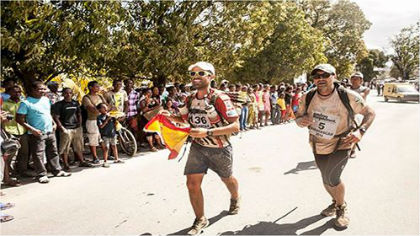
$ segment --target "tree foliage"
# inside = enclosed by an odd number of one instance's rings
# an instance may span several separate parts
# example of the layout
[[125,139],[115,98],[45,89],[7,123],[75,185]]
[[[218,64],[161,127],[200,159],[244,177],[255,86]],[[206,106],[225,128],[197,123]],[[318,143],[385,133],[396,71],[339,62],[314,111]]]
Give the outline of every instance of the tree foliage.
[[329,62],[336,66],[340,74],[347,74],[358,59],[363,58],[365,48],[361,36],[370,24],[356,4],[345,0],[332,4],[325,0],[315,1],[264,1],[258,2],[244,1],[240,2],[226,1],[108,1],[44,1],[33,2],[17,1],[3,2],[1,6],[1,70],[2,78],[11,77],[18,78],[26,84],[35,79],[49,80],[61,73],[77,75],[96,75],[112,77],[150,78],[157,82],[162,83],[168,80],[179,81],[187,80],[186,74],[187,66],[199,60],[209,61],[214,64],[219,78],[248,82],[277,82],[283,80],[290,80],[318,63]]
[[395,52],[394,54],[390,56],[393,63],[396,68],[400,73],[401,77],[405,80],[407,80],[411,78],[419,67],[419,46],[420,42],[419,33],[420,24],[418,21],[417,24],[403,29],[402,28],[401,32],[392,39],[391,44]]
[[62,73],[73,73],[86,67],[92,70],[104,67],[108,58],[113,57],[110,49],[111,33],[108,28],[116,26],[119,21],[118,8],[121,4],[113,2],[52,2],[48,3],[38,2],[15,1],[11,2],[3,2],[1,6],[1,41],[2,77],[16,77],[20,79],[27,85],[30,81],[35,79],[48,80]]
[[366,19],[363,12],[357,4],[348,0],[339,0],[335,3],[325,0],[319,0],[315,1],[307,0],[303,0],[298,2],[304,11],[307,19],[311,26],[323,32],[324,38],[325,51],[324,52],[328,59],[328,62],[336,67],[338,76],[341,77],[348,77],[354,69],[354,66],[358,61],[367,56],[367,50],[363,39],[363,33],[370,28],[371,23]]
[[363,73],[365,82],[366,81],[370,81],[379,75],[379,72],[374,68],[384,68],[386,63],[389,59],[382,50],[374,49],[373,50],[369,50],[368,56],[364,58],[360,61],[356,67],[359,71]]

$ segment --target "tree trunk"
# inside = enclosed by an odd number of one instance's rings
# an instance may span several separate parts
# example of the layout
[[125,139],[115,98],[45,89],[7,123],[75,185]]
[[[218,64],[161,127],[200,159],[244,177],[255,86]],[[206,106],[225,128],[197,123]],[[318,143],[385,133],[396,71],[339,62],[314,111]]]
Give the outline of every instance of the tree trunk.
[[154,81],[152,82],[154,82],[154,86],[166,85],[166,80],[167,80],[166,76],[162,75],[157,75],[159,76],[155,77]]
[[23,72],[19,78],[23,83],[23,85],[25,93],[27,96],[30,95],[32,82],[35,80],[35,74],[30,72]]

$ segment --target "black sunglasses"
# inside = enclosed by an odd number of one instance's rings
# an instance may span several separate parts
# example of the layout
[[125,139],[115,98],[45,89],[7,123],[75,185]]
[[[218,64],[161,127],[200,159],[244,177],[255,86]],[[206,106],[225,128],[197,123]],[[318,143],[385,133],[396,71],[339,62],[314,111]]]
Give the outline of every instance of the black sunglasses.
[[211,75],[211,73],[206,71],[198,71],[200,72],[189,71],[188,74],[192,77],[196,76],[197,75],[202,76]]
[[332,75],[328,73],[323,73],[321,74],[316,74],[311,77],[314,79],[318,79],[322,78],[325,79],[330,77]]

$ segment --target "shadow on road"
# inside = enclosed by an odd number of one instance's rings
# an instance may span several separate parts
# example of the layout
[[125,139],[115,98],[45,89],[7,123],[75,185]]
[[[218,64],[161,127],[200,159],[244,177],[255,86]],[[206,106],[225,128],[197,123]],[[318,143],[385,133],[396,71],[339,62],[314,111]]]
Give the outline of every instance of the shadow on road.
[[296,167],[295,168],[288,171],[284,173],[284,175],[291,174],[299,174],[297,173],[301,171],[317,169],[317,167],[315,163],[315,161],[310,161],[308,162],[302,162],[298,163]]
[[[316,215],[301,220],[295,223],[281,224],[275,223],[279,220],[272,222],[259,222],[258,224],[245,226],[242,230],[236,231],[229,231],[221,233],[221,235],[297,235],[297,231],[306,227],[324,218],[324,217],[320,215]],[[328,229],[333,227],[333,219],[332,219],[321,226],[305,232],[300,235],[319,235],[323,233]]]
[[[217,215],[213,217],[208,219],[209,220],[209,224],[208,228],[210,226],[224,217],[228,215],[228,211],[222,211]],[[186,235],[187,233],[190,229],[190,227],[183,229],[174,233],[167,234],[170,235]]]

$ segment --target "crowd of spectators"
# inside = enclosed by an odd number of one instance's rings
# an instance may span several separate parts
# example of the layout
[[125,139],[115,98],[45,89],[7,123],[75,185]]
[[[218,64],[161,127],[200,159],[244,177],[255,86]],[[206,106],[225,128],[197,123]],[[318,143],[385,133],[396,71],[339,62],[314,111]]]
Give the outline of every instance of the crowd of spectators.
[[[1,94],[2,120],[2,140],[16,140],[19,146],[13,158],[6,158],[3,179],[3,184],[9,186],[16,186],[20,184],[19,178],[34,177],[41,183],[46,183],[50,181],[48,172],[55,176],[66,177],[71,175],[71,167],[77,164],[81,167],[90,167],[97,166],[110,167],[109,159],[116,163],[125,163],[119,157],[117,145],[118,141],[116,137],[119,126],[124,125],[135,135],[140,151],[155,151],[166,149],[158,133],[147,133],[142,130],[147,122],[163,109],[175,114],[179,114],[179,108],[186,105],[186,99],[194,90],[190,85],[179,83],[149,87],[135,87],[134,79],[118,80],[113,81],[112,87],[107,90],[103,89],[98,81],[92,81],[88,83],[88,92],[80,102],[76,100],[71,88],[60,88],[58,83],[52,82],[45,84],[40,81],[34,81],[24,97],[22,88],[13,80],[7,80],[2,82],[5,92]],[[284,124],[294,119],[294,114],[297,110],[302,93],[313,85],[309,83],[294,85],[282,83],[276,85],[231,83],[225,80],[218,85],[216,81],[212,81],[211,86],[225,92],[229,95],[240,117],[240,130],[257,129],[270,125]],[[102,147],[102,157],[98,156],[97,147]]]

